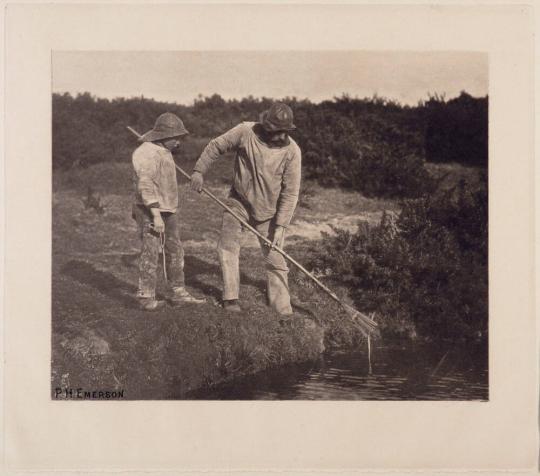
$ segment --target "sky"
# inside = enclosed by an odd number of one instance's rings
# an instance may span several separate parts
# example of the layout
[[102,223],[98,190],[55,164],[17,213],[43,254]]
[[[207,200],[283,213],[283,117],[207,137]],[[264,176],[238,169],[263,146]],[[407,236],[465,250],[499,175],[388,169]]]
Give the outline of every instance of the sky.
[[226,99],[250,96],[275,98],[294,97],[318,102],[344,94],[361,98],[376,95],[412,105],[434,93],[443,94],[449,99],[464,91],[474,96],[488,95],[488,58],[486,54],[477,52],[322,51],[198,51],[129,52],[125,51],[54,51],[52,57],[53,92],[70,93],[89,92],[96,96],[106,98],[143,96],[147,98],[188,105],[200,95],[207,96],[217,93]]

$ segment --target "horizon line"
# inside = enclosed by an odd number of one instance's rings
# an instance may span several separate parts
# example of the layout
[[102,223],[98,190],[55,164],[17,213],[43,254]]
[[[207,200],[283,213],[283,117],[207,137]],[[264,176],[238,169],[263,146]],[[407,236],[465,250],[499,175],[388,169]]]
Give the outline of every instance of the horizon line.
[[265,100],[278,101],[293,100],[299,102],[308,102],[315,105],[318,105],[324,102],[338,100],[344,98],[361,101],[378,99],[388,103],[409,107],[418,106],[432,99],[440,99],[447,101],[458,98],[464,94],[476,99],[488,98],[490,94],[476,96],[463,89],[459,93],[447,97],[445,93],[432,92],[427,91],[425,99],[419,99],[414,103],[408,103],[389,97],[374,92],[371,96],[366,96],[360,97],[356,94],[352,95],[346,92],[342,92],[341,95],[335,95],[329,98],[318,100],[313,100],[306,97],[302,98],[295,96],[276,97],[247,95],[240,97],[232,96],[226,97],[217,92],[209,94],[199,94],[188,103],[181,102],[170,99],[160,99],[144,95],[101,95],[87,91],[68,91],[64,90],[52,91],[52,95],[63,95],[68,94],[73,97],[88,95],[94,99],[102,99],[110,101],[121,100],[143,99],[157,102],[173,104],[173,105],[187,107],[193,107],[196,101],[207,99],[218,96],[225,101],[241,101],[245,99],[251,99],[255,101],[261,101]]

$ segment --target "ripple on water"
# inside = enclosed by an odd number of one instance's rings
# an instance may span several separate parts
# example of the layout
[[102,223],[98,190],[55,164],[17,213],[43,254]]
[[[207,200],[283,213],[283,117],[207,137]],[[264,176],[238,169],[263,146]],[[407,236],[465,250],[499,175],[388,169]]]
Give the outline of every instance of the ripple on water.
[[[476,400],[488,400],[488,376],[486,355],[471,354],[470,349],[451,349],[441,365],[440,361],[447,351],[438,347],[399,345],[377,346],[372,354],[372,373],[368,373],[367,356],[365,352],[357,352],[353,354],[327,354],[317,363],[288,366],[241,379],[227,385],[197,394],[196,399],[283,400]],[[471,360],[477,365],[471,367]]]

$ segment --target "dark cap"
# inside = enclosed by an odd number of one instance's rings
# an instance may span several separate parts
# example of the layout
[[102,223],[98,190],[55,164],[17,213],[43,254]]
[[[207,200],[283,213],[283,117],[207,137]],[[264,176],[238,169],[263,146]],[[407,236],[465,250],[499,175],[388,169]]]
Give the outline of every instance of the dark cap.
[[264,129],[269,132],[288,131],[296,129],[296,127],[293,122],[293,113],[291,108],[286,104],[279,102],[275,102],[268,110],[263,112],[260,116],[260,122]]

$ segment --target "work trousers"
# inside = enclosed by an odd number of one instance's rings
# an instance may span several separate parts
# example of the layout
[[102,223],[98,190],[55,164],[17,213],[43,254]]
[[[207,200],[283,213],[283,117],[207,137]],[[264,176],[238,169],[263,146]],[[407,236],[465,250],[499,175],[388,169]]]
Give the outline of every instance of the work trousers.
[[[222,272],[223,282],[223,300],[239,299],[240,274],[239,269],[239,256],[242,243],[243,233],[251,233],[247,230],[243,231],[243,226],[226,210],[223,215],[221,234],[218,244],[218,254]],[[271,249],[259,239],[260,244],[266,268],[267,280],[267,292],[268,304],[277,312],[281,314],[292,314],[288,284],[288,267],[283,256],[276,251]],[[251,217],[249,212],[243,204],[234,198],[229,198],[227,203],[234,212],[257,230],[263,236],[272,241],[276,225],[273,219],[265,221],[257,221]]]
[[[153,230],[150,226],[154,219],[147,208],[136,204],[133,208],[133,217],[137,223],[142,245],[139,262],[139,275],[137,297],[144,298],[155,298],[158,264],[161,247],[160,235]],[[177,213],[170,213],[162,212],[161,216],[165,224],[165,244],[164,248],[168,283],[171,288],[184,286],[185,282],[184,273],[184,252],[179,233],[179,221]]]

